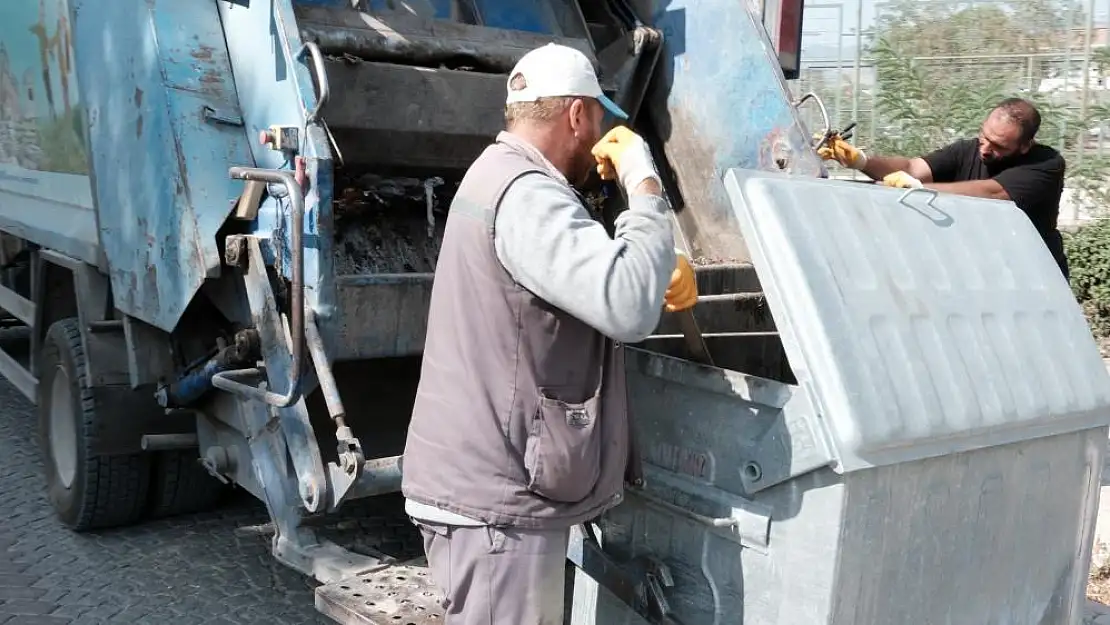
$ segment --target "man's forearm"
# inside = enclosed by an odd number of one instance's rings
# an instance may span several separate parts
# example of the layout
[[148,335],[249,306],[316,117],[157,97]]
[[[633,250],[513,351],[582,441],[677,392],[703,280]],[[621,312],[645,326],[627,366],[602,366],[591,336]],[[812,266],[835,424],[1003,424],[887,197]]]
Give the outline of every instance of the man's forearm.
[[938,191],[966,196],[1003,200],[1010,200],[1009,195],[999,183],[991,179],[983,180],[943,183],[927,183],[922,186]]
[[629,195],[647,195],[663,197],[662,189],[657,181],[652,178],[647,178],[640,183],[633,189],[629,191]]
[[872,156],[868,155],[866,165],[860,170],[866,175],[875,180],[880,180],[886,176],[897,171],[908,171],[911,167],[911,159],[905,157],[895,156]]

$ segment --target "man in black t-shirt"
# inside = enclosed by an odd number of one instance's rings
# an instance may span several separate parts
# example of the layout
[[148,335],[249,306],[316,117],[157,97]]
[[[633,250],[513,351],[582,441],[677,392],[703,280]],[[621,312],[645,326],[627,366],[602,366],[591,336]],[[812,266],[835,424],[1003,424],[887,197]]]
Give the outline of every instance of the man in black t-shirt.
[[869,156],[835,135],[819,152],[824,159],[837,161],[844,166],[858,170],[888,186],[907,188],[926,188],[969,196],[1013,201],[1029,218],[1043,239],[1067,280],[1068,268],[1061,236],[1057,227],[1060,200],[1064,186],[1065,160],[1056,149],[1034,142],[1041,119],[1036,107],[1025,99],[1012,98],[1003,101],[991,111],[982,125],[977,138],[960,140],[920,158]]

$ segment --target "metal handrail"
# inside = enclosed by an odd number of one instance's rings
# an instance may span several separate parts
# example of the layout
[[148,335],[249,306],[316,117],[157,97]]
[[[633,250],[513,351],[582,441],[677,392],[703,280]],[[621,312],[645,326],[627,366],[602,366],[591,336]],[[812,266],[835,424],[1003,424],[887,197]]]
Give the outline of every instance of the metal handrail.
[[815,92],[808,92],[801,97],[797,101],[793,103],[795,108],[798,109],[807,101],[811,99],[815,101],[820,111],[824,125],[821,135],[827,135],[831,129],[831,121],[826,108],[820,97]]
[[318,120],[320,112],[330,97],[330,89],[321,52],[317,44],[310,41],[305,43],[299,51],[296,58],[300,59],[304,57],[306,50],[309,54],[312,61],[312,66],[317,80],[318,92],[316,106],[308,114],[306,118],[306,123],[311,124]]
[[291,203],[292,223],[291,245],[293,258],[290,311],[291,322],[292,360],[288,386],[284,395],[243,383],[241,379],[260,375],[261,371],[256,368],[227,371],[216,374],[211,381],[214,387],[260,401],[272,406],[282,408],[290,406],[301,398],[305,333],[304,262],[303,230],[304,226],[304,199],[303,192],[293,173],[287,171],[242,167],[232,167],[229,171],[230,178],[284,185]]

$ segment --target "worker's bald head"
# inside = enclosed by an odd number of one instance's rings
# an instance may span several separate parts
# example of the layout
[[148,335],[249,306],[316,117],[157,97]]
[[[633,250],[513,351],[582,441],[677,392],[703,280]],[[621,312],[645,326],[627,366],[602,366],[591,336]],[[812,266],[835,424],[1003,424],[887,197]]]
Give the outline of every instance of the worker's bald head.
[[1008,98],[997,105],[992,112],[1019,126],[1021,131],[1021,136],[1020,140],[1024,143],[1031,143],[1035,138],[1041,123],[1041,116],[1035,105],[1027,100],[1019,98]]
[[1011,98],[1002,101],[990,113],[981,128],[979,135],[979,148],[980,156],[984,162],[991,163],[1002,161],[1027,153],[1032,146],[1041,121],[1039,112],[1031,102],[1018,98]]

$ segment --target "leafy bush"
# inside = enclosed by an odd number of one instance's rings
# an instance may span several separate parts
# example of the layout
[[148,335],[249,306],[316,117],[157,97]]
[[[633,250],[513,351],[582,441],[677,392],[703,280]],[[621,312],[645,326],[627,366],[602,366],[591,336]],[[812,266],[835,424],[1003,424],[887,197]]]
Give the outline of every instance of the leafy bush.
[[1080,228],[1077,232],[1064,235],[1065,247],[1069,264],[1072,289],[1083,308],[1095,336],[1101,339],[1110,338],[1110,220],[1100,219]]

